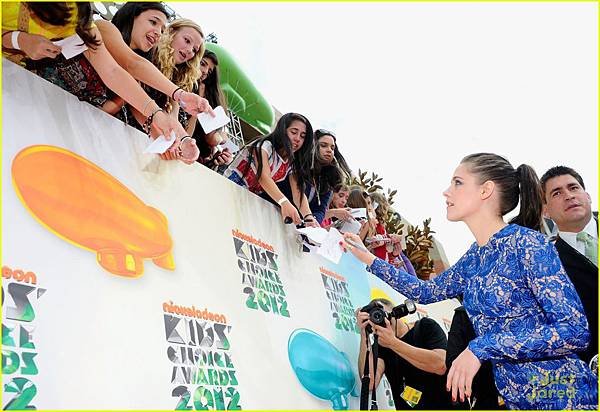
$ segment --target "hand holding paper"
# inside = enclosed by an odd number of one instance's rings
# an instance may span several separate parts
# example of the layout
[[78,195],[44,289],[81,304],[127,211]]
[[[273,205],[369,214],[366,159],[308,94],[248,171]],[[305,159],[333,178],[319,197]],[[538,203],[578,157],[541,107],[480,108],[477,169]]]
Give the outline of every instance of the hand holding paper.
[[64,39],[53,42],[56,45],[62,48],[61,52],[67,60],[78,55],[82,53],[89,48],[87,46],[78,34],[75,34]]
[[224,126],[230,122],[229,117],[225,113],[223,107],[219,106],[214,109],[214,117],[207,113],[199,113],[197,117],[205,133],[207,134],[219,128]]
[[148,153],[161,154],[165,153],[173,144],[175,142],[176,138],[175,132],[172,132],[170,139],[167,139],[162,135],[159,136],[148,145],[144,151],[144,153]]

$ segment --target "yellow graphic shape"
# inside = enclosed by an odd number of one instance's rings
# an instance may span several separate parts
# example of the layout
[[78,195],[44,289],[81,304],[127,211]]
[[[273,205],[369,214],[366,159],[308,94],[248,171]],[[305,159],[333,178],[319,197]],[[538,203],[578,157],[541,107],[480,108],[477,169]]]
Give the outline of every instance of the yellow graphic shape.
[[25,148],[14,157],[12,164],[12,181],[19,199],[36,220],[54,234],[79,247],[96,252],[98,264],[111,273],[127,277],[137,277],[143,274],[143,259],[152,259],[157,266],[170,270],[175,268],[172,250],[173,243],[168,230],[168,221],[161,212],[147,205],[118,180],[96,165],[74,153],[54,146],[37,145]]
[[387,300],[393,303],[393,301],[389,296],[389,295],[385,293],[382,289],[376,288],[372,288],[371,291],[371,300],[377,299],[381,299],[382,298]]

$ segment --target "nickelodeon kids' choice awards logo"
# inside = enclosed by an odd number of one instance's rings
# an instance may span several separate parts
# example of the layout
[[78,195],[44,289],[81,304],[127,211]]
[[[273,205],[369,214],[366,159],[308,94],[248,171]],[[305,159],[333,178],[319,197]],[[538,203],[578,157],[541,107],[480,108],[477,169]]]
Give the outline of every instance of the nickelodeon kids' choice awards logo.
[[243,292],[246,296],[246,306],[251,309],[259,310],[286,317],[290,317],[286,295],[283,285],[278,273],[277,255],[272,246],[253,237],[236,230],[232,230],[235,251],[238,259],[237,263],[241,273]]
[[354,308],[350,296],[346,279],[342,276],[328,269],[320,267],[321,276],[326,295],[328,299],[330,308],[335,324],[336,329],[360,333],[355,321]]
[[168,359],[172,362],[171,381],[173,387],[171,395],[177,399],[175,410],[240,410],[241,406],[235,367],[230,351],[229,335],[231,328],[223,314],[210,312],[207,308],[199,309],[194,306],[180,306],[171,301],[163,303],[163,315]]
[[36,274],[32,272],[18,269],[12,269],[7,266],[2,266],[2,308],[3,312],[2,325],[2,356],[3,410],[16,410],[37,409],[33,403],[37,392],[36,377],[39,373],[35,359],[38,354],[33,335],[38,301],[47,290],[39,287]]

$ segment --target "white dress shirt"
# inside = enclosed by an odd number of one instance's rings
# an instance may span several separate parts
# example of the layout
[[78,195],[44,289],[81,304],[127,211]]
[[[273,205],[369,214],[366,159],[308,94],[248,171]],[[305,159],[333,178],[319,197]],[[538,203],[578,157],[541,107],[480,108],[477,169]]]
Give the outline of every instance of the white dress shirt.
[[[578,251],[583,255],[585,255],[585,243],[582,241],[576,239],[577,233],[561,231],[559,231],[559,235],[565,242]],[[592,217],[582,231],[585,232],[592,236],[594,239],[598,240],[598,233],[597,229],[596,220]]]

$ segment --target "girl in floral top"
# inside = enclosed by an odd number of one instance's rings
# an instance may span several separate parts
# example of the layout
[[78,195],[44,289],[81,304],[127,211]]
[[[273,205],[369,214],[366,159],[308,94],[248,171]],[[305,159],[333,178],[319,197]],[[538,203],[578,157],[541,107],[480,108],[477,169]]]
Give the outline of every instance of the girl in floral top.
[[[509,409],[598,409],[597,380],[590,369],[574,354],[588,345],[590,338],[588,326],[579,297],[562,267],[554,246],[539,232],[542,200],[538,180],[532,168],[523,164],[515,170],[506,159],[494,154],[480,153],[465,157],[454,173],[450,186],[445,192],[448,220],[466,222],[476,240],[464,256],[452,267],[430,281],[421,281],[347,242],[359,243],[358,236],[346,234],[341,246],[369,265],[369,270],[406,296],[425,304],[464,294],[464,305],[477,335],[453,362],[447,377],[447,389],[452,391],[452,400],[470,398],[472,380],[484,360],[492,361],[497,388]],[[502,218],[521,202],[520,214],[507,225]],[[376,334],[389,333],[388,328],[373,325]]]
[[[313,146],[313,132],[311,124],[304,116],[294,113],[287,113],[280,118],[273,132],[246,145],[237,155],[223,175],[230,180],[258,195],[266,194],[281,207],[281,212],[284,219],[291,218],[294,224],[300,224],[302,220],[298,212],[300,210],[306,224],[312,226],[318,226],[312,215],[304,192],[309,176]],[[290,179],[294,204],[282,193],[276,184],[286,179]]]

